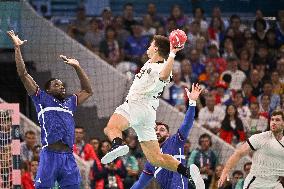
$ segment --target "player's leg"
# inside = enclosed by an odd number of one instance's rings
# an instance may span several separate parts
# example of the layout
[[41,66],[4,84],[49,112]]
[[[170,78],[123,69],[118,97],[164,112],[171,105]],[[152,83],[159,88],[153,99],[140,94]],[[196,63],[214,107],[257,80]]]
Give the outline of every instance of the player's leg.
[[156,167],[161,167],[167,169],[171,171],[177,172],[188,178],[192,185],[197,189],[205,189],[205,185],[198,168],[196,165],[192,165],[189,169],[185,167],[182,163],[177,160],[172,156],[168,154],[161,154],[159,144],[157,140],[152,140],[150,141],[146,141],[140,142],[141,147],[147,159],[150,163]]
[[48,188],[48,189],[54,186],[56,178],[57,164],[57,160],[54,156],[53,152],[51,152],[45,149],[42,149],[40,155],[40,160],[38,170],[36,175],[35,184],[35,188],[38,189],[43,189]]
[[65,189],[72,188],[76,189],[80,189],[81,178],[79,169],[76,163],[75,158],[72,153],[64,152],[58,152],[58,158],[57,156],[58,162],[58,171],[57,180],[60,187],[60,188]]
[[107,125],[107,127],[105,127],[104,132],[112,142],[112,147],[111,149],[101,160],[102,163],[105,164],[109,163],[116,159],[117,157],[125,155],[129,152],[129,148],[127,145],[123,145],[122,135],[122,131],[123,131],[129,127],[129,122],[130,116],[129,111],[129,107],[127,102],[125,102],[115,110],[115,112],[111,117]]

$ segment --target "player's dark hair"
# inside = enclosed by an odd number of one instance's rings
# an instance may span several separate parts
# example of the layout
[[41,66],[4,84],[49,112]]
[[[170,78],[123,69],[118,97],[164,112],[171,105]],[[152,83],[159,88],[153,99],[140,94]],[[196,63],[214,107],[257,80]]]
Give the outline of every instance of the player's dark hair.
[[246,162],[243,167],[244,171],[246,167],[246,166],[251,165],[252,165],[252,162]]
[[156,125],[161,125],[165,126],[165,127],[169,133],[169,126],[166,124],[162,122],[156,122]]
[[53,81],[59,78],[52,78],[50,79],[45,83],[44,88],[46,90],[50,89],[51,83]]
[[159,47],[158,48],[158,52],[161,57],[165,59],[168,57],[170,50],[170,42],[168,38],[164,36],[159,35],[155,35],[153,38],[154,42],[155,42],[155,46]]
[[133,4],[131,3],[127,3],[126,4],[125,3],[123,7],[124,9],[128,6],[134,7],[133,6]]
[[81,126],[76,126],[75,129],[82,129],[84,132],[85,129]]
[[243,172],[240,170],[235,170],[232,175],[234,176],[237,175],[243,175]]
[[271,117],[279,115],[283,118],[281,119],[284,120],[284,115],[283,111],[279,110],[276,110],[272,112]]

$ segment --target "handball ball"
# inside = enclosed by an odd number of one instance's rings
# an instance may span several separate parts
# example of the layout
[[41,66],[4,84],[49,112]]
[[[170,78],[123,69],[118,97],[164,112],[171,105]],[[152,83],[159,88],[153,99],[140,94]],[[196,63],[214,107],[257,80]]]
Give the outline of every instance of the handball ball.
[[169,38],[170,42],[173,46],[173,47],[178,48],[182,47],[185,43],[187,40],[187,36],[183,30],[175,29],[177,30],[173,30],[170,34]]

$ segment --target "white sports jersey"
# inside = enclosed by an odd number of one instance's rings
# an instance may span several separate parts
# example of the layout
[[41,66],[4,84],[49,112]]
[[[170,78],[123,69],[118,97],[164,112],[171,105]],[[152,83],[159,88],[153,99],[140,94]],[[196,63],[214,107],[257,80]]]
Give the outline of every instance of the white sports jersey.
[[165,81],[161,80],[159,76],[160,73],[163,68],[166,64],[166,60],[162,63],[150,63],[150,61],[147,61],[141,69],[139,73],[135,75],[135,78],[127,96],[126,100],[145,100],[149,101],[149,103],[157,108],[159,103],[158,98],[161,94],[163,90],[164,87],[170,82],[170,78],[169,78]]
[[[255,151],[253,155],[252,162],[252,166],[249,174],[255,176],[257,181],[257,178],[267,179],[266,184],[270,185],[274,183],[268,181],[275,181],[273,182],[277,184],[277,180],[279,176],[284,176],[284,137],[279,141],[277,141],[275,137],[271,131],[267,131],[259,134],[252,135],[247,141],[251,148],[251,149]],[[265,183],[261,183],[264,185]]]

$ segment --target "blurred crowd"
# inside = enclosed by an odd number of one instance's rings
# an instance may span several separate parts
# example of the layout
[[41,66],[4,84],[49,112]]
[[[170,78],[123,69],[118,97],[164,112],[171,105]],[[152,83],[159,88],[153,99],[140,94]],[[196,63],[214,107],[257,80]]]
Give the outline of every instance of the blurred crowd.
[[[184,88],[190,88],[192,84],[197,82],[204,87],[204,91],[197,105],[196,121],[203,127],[207,129],[231,145],[236,146],[252,135],[268,130],[268,124],[270,115],[274,109],[284,109],[284,10],[279,10],[275,21],[266,20],[261,10],[257,10],[253,20],[242,20],[240,16],[234,14],[229,17],[224,17],[219,7],[212,7],[211,17],[205,17],[205,13],[202,8],[196,8],[193,12],[193,17],[187,16],[179,5],[173,5],[169,16],[160,16],[154,3],[149,3],[144,15],[140,18],[135,17],[135,5],[129,3],[124,5],[121,15],[113,16],[111,9],[107,7],[103,10],[100,17],[86,18],[85,8],[79,8],[76,19],[68,27],[66,32],[71,37],[76,40],[111,65],[128,76],[130,81],[147,60],[146,51],[153,35],[163,35],[168,36],[171,31],[178,28],[187,32],[188,40],[184,49],[177,55],[171,83],[165,88],[162,98],[181,112],[185,112],[188,104]],[[108,165],[102,165],[99,160],[110,149],[111,145],[109,141],[96,138],[86,141],[84,135],[84,128],[78,126],[75,131],[76,137],[73,151],[84,160],[93,162],[89,177],[91,189],[127,189],[131,187],[143,169],[145,159],[137,141],[137,137],[131,132],[125,133],[124,140],[129,146],[131,150],[129,154]],[[185,148],[188,166],[193,163],[199,167],[206,184],[206,188],[217,189],[217,183],[224,165],[218,163],[218,153],[211,148],[212,143],[210,135],[204,134],[199,137],[199,148],[191,149],[190,140],[186,143]],[[39,159],[40,146],[36,144],[36,134],[32,131],[28,131],[21,146],[22,170],[22,182],[25,189],[32,189]],[[224,188],[229,189],[235,189],[242,188],[243,181],[250,170],[251,162],[246,162],[242,170],[235,170]]]

